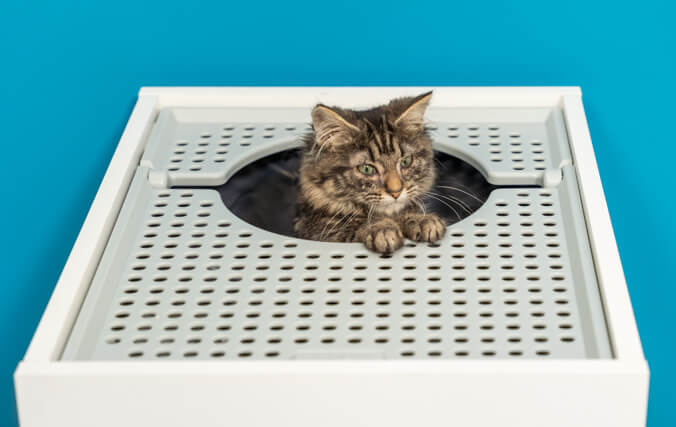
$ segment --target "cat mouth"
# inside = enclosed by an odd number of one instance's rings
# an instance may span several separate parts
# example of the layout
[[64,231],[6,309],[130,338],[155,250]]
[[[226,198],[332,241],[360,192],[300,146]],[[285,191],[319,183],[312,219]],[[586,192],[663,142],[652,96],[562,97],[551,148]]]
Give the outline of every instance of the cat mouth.
[[394,197],[387,195],[389,196],[384,196],[381,200],[380,204],[385,205],[387,205],[404,204],[408,202],[408,197],[402,194],[401,196],[395,199]]
[[379,205],[380,209],[391,209],[398,210],[409,204],[410,200],[406,190],[405,190],[396,198],[391,195],[386,193],[382,195]]
[[389,193],[385,192],[382,193],[381,202],[383,204],[394,204],[403,202],[408,201],[409,197],[409,193],[408,189],[405,189],[399,193],[395,196]]

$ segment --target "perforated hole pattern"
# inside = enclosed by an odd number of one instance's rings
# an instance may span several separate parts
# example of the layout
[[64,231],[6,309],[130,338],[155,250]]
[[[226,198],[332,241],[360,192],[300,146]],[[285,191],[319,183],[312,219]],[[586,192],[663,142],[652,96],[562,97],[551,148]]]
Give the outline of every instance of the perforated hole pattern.
[[534,125],[492,124],[462,124],[436,123],[428,126],[430,133],[435,140],[445,142],[450,145],[456,145],[480,158],[486,158],[491,164],[489,168],[498,171],[512,171],[516,173],[523,171],[543,171],[553,166],[552,161],[548,161],[547,147],[544,142],[544,133]]
[[[367,252],[361,244],[331,244],[284,237],[250,226],[225,209],[216,190],[154,189],[143,175],[137,174],[118,222],[113,233],[125,233],[121,243],[110,244],[91,288],[109,294],[109,300],[90,291],[65,351],[63,359],[118,360],[382,358],[393,359],[434,358],[587,358],[586,328],[592,327],[581,323],[578,292],[593,283],[574,283],[570,243],[562,216],[560,189],[510,188],[494,190],[485,205],[468,218],[450,227],[439,244],[408,244],[390,257]],[[236,145],[240,157],[258,144],[274,144],[279,131],[299,133],[299,125],[185,124],[176,128],[174,138],[161,141],[171,153],[170,171],[204,172],[204,167],[224,169],[229,151]],[[498,165],[539,169],[552,141],[523,137],[526,132],[511,129],[518,125],[444,125],[447,141],[458,140],[473,149],[494,151],[482,164],[487,170]],[[438,123],[431,125],[431,132],[440,132]]]
[[555,192],[531,189],[518,191],[498,190],[477,214],[450,229],[445,240],[435,245],[410,243],[392,256],[377,256],[356,245],[331,245],[293,239],[267,240],[264,233],[236,220],[224,220],[215,191],[153,190],[153,198],[120,282],[112,309],[105,320],[105,334],[97,346],[95,358],[168,359],[299,358],[338,355],[385,358],[442,357],[583,357],[584,352],[578,327],[565,240],[557,231],[560,219]]
[[197,173],[204,171],[221,171],[230,153],[240,153],[248,151],[249,147],[271,142],[276,139],[291,137],[297,137],[310,130],[309,125],[296,123],[274,124],[232,124],[204,126],[199,124],[196,128],[190,126],[185,129],[187,133],[176,139],[165,168],[170,172]]
[[[262,146],[283,139],[297,139],[311,129],[307,123],[260,123],[246,124],[194,123],[186,122],[179,125],[172,141],[157,138],[151,145],[164,148],[151,150],[152,154],[146,156],[144,162],[155,169],[168,172],[173,186],[192,185],[195,179],[213,179],[212,185],[222,184],[223,171],[229,168],[231,163],[236,161]],[[551,141],[547,138],[548,126],[539,122],[515,124],[507,123],[494,124],[488,123],[456,123],[436,122],[428,124],[427,128],[433,140],[460,153],[464,153],[482,162],[484,171],[495,179],[515,180],[520,183],[537,184],[537,178],[547,170],[557,168],[561,160],[550,147]]]

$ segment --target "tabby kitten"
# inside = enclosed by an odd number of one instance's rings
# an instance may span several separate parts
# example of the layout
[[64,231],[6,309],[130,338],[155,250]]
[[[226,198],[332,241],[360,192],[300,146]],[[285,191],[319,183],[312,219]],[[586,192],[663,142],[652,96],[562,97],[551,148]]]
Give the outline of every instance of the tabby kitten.
[[306,239],[336,242],[363,242],[368,249],[382,253],[391,253],[402,246],[405,238],[417,241],[435,242],[443,237],[446,225],[437,215],[425,212],[422,198],[433,185],[435,178],[431,140],[426,133],[423,119],[432,91],[418,96],[395,99],[385,105],[362,111],[351,110],[319,104],[312,110],[313,133],[307,136],[300,172],[297,212],[294,227],[297,236]]

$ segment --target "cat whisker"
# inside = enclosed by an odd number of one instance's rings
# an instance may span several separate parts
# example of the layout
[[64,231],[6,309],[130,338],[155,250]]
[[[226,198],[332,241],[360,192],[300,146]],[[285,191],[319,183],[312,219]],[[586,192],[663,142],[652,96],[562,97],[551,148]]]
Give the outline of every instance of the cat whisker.
[[462,184],[456,181],[451,182],[453,183],[451,184],[456,185],[460,188],[464,189],[471,192],[472,188]]
[[465,202],[458,198],[451,196],[446,196],[448,199],[453,201],[457,204],[461,206],[466,210],[468,214],[471,214],[473,211],[471,207]]
[[462,219],[461,217],[455,208],[454,208],[449,204],[444,201],[444,200],[433,195],[428,193],[426,193],[426,195],[436,200],[450,208],[456,215],[459,221],[460,220]]
[[485,200],[483,200],[478,197],[474,194],[470,192],[461,189],[457,187],[451,186],[443,186],[439,185],[436,187],[443,188],[454,190],[465,194],[473,198],[479,202],[481,203],[485,203]]
[[371,218],[371,216],[375,207],[375,203],[371,203],[370,206],[367,217],[367,223],[370,224]]
[[328,227],[336,216],[341,213],[342,213],[343,209],[342,208],[338,210],[334,214],[327,222],[321,233],[320,232],[318,240],[322,240],[326,231]]
[[411,199],[414,203],[420,207],[424,218],[426,215],[426,211],[424,205],[424,203],[420,203],[416,198],[411,198]]
[[273,164],[269,166],[276,172],[293,180],[294,180],[298,179],[296,175],[288,171],[277,165]]
[[343,228],[349,224],[352,220],[358,213],[359,212],[355,210],[354,212],[350,213],[347,214],[343,217],[328,231],[327,236],[331,234],[345,219],[349,217],[349,218],[345,224],[343,224]]
[[473,213],[469,206],[461,200],[456,198],[452,196],[444,195],[438,193],[430,192],[428,190],[428,194],[432,194],[436,196],[440,197],[455,203],[469,214]]
[[319,148],[315,156],[315,160],[318,160],[320,154],[325,145],[327,144],[328,140],[322,144],[319,145]]
[[358,216],[358,212],[355,212],[342,226],[342,228],[346,228],[354,219],[354,218]]
[[448,168],[441,162],[441,161],[436,158],[434,158],[434,160],[441,168],[446,169]]
[[468,213],[472,213],[473,211],[470,205],[459,198],[453,196],[445,195],[448,197],[453,200],[457,203],[463,205],[468,211]]

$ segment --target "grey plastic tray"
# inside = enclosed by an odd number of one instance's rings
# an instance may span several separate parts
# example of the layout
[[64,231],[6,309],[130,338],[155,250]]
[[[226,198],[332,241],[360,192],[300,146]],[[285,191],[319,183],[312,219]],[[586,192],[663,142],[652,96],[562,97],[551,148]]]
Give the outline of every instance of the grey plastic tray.
[[445,238],[436,245],[408,243],[404,249],[385,257],[366,251],[362,245],[313,242],[279,235],[248,225],[225,208],[216,190],[174,188],[181,186],[215,186],[226,182],[239,168],[263,156],[298,145],[298,135],[309,129],[304,121],[310,110],[268,109],[164,109],[158,119],[63,355],[64,360],[232,359],[499,358],[609,358],[611,353],[575,177],[560,111],[553,109],[430,109],[430,127],[437,149],[462,158],[481,170],[490,182],[500,185],[544,186],[540,188],[499,188],[477,212],[450,227]]

